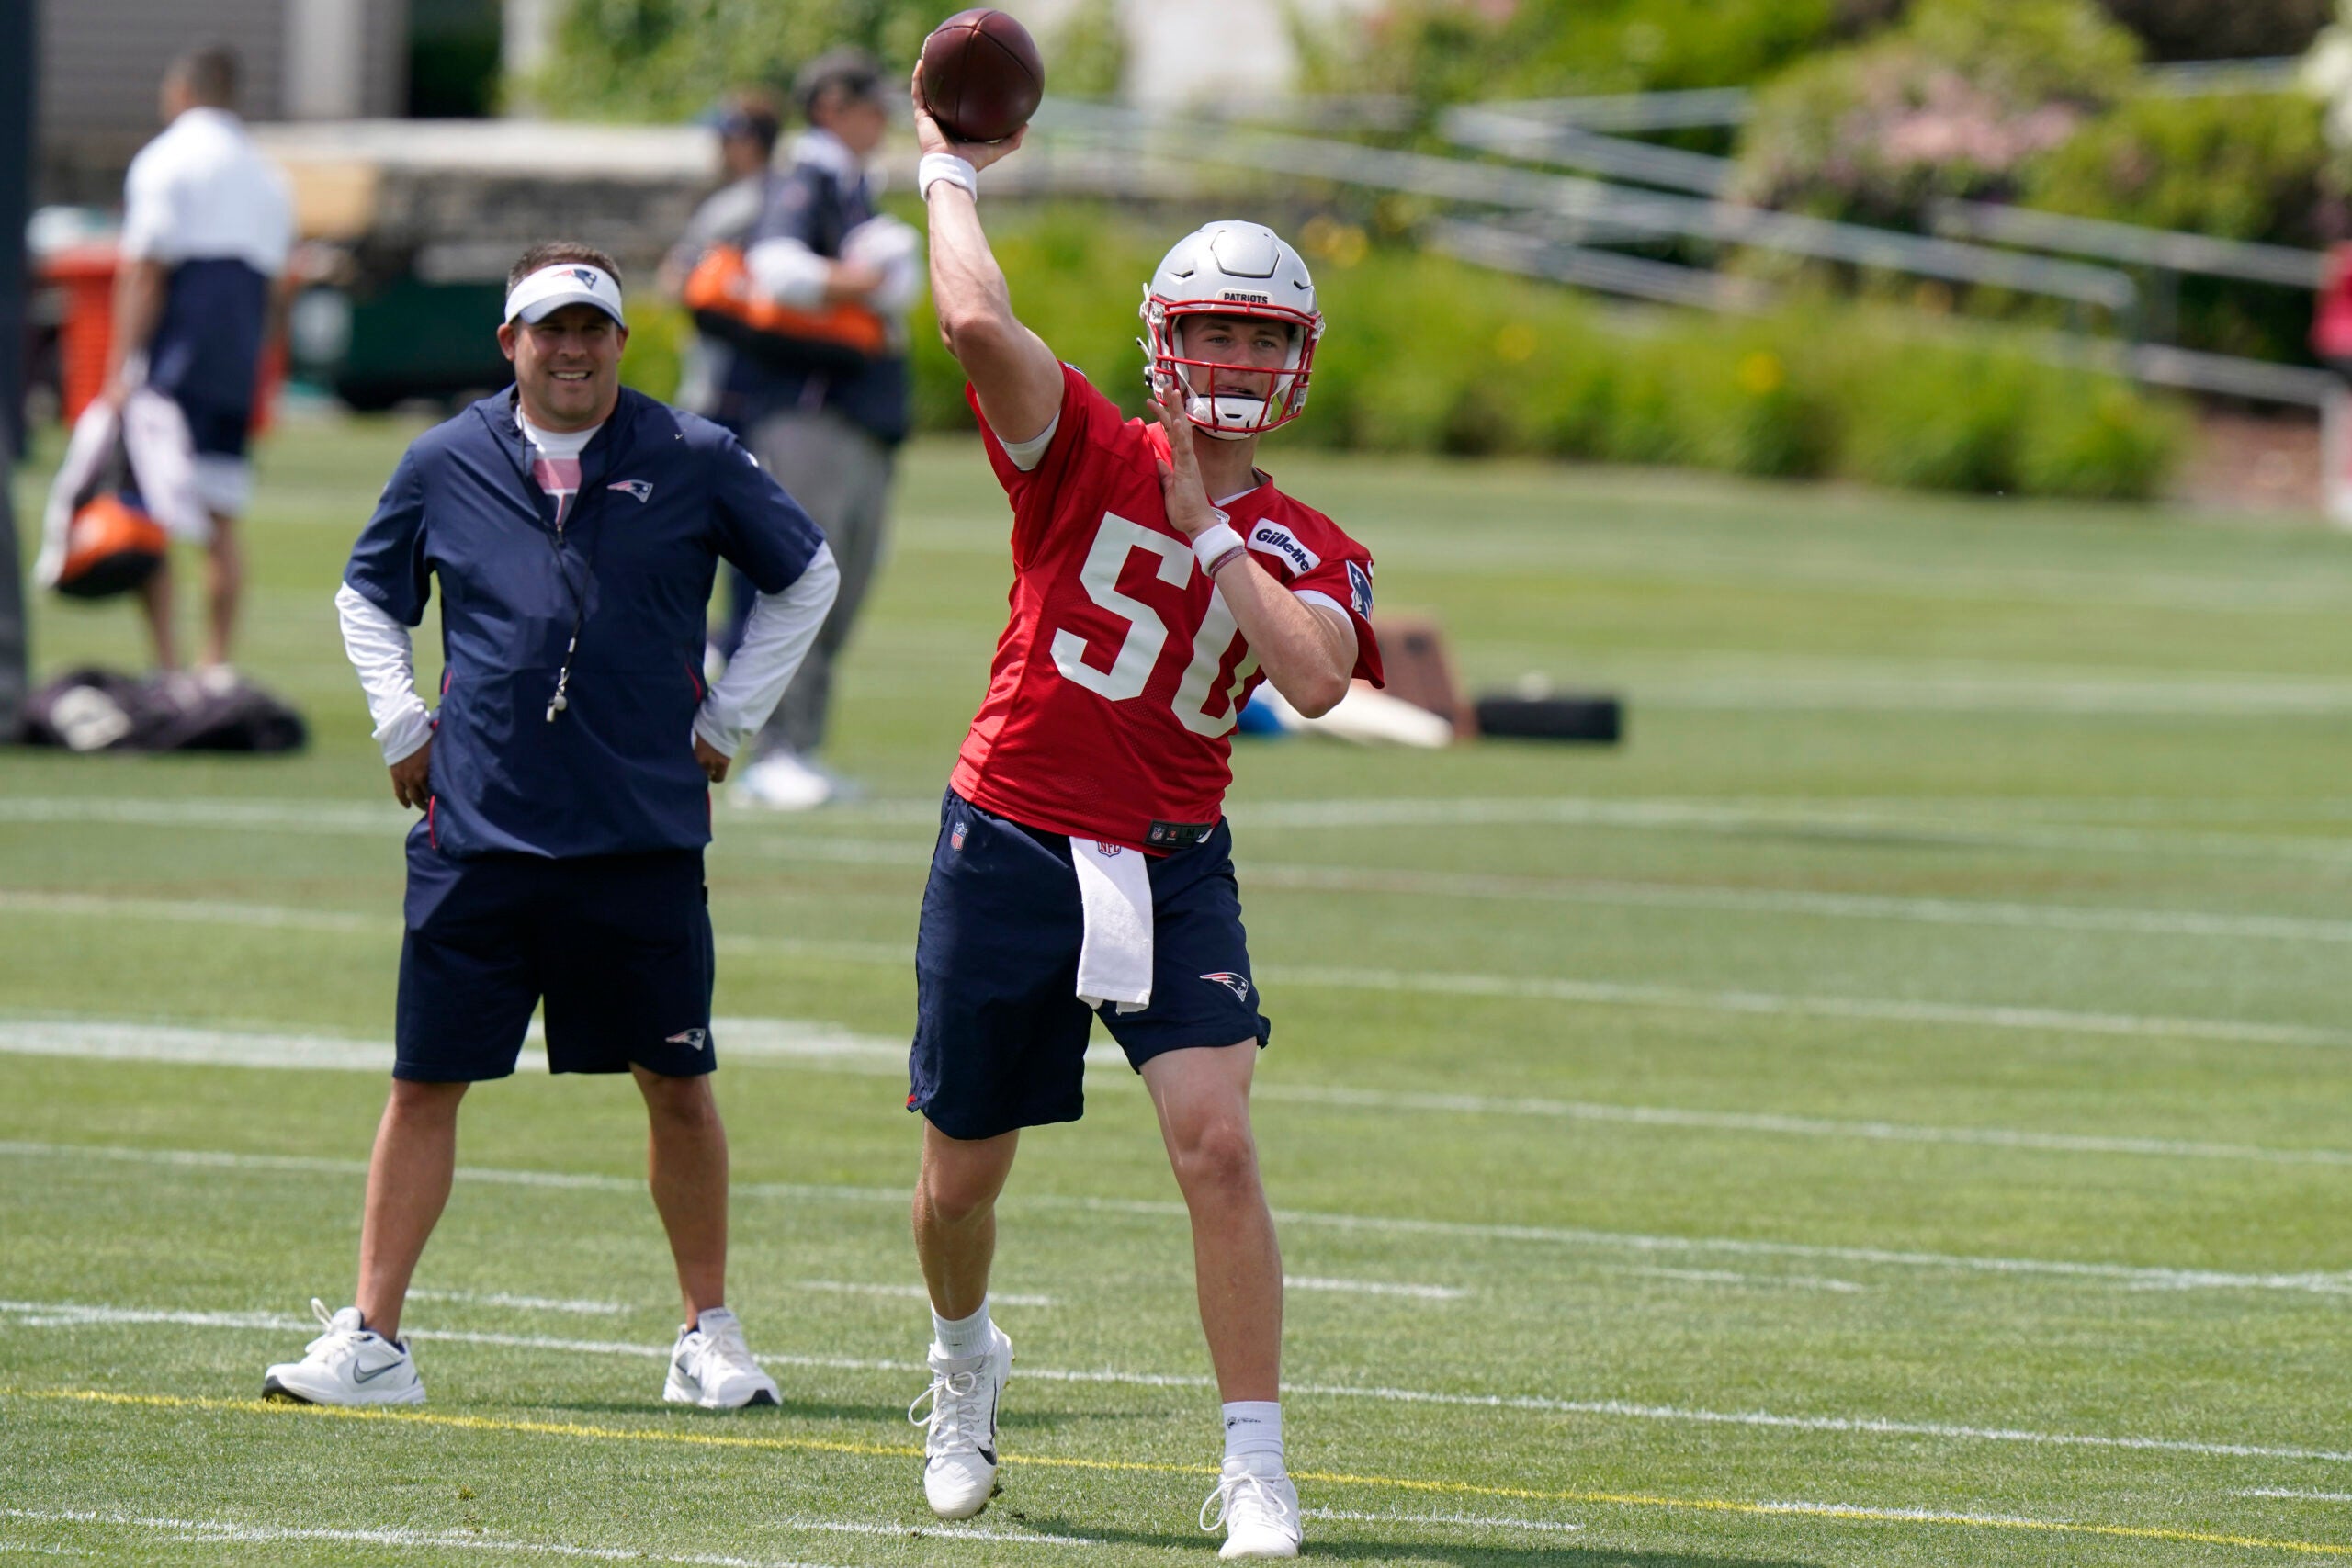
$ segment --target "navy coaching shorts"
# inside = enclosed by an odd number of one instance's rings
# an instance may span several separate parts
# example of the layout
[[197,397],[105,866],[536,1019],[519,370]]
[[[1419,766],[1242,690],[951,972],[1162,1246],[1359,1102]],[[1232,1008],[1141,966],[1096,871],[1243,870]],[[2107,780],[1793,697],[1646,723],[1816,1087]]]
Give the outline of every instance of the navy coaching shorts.
[[[948,791],[923,901],[917,950],[918,1010],[908,1104],[950,1137],[979,1140],[1023,1127],[1076,1120],[1082,1114],[1084,1062],[1092,1011],[1074,995],[1084,919],[1068,839],[992,815]],[[1207,840],[1149,863],[1155,917],[1152,1000],[1141,1012],[1121,1013],[1107,1004],[1098,1013],[1134,1066],[1170,1050],[1268,1041],[1272,1026],[1257,1009],[1227,824],[1221,822]]]
[[716,1066],[709,1022],[715,962],[700,851],[556,859],[514,853],[456,858],[433,847],[421,825],[408,839],[404,936],[399,978],[394,1077],[426,1082],[480,1081],[509,1076],[515,1067],[533,1011],[544,998],[548,1066],[552,1072],[621,1072],[634,1064],[668,1077],[699,1076]]

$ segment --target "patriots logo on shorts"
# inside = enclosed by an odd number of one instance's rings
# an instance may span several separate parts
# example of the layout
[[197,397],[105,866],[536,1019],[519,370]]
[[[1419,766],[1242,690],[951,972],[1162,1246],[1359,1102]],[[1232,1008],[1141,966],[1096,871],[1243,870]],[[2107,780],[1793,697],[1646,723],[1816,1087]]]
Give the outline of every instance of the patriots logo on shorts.
[[1350,588],[1351,606],[1357,615],[1368,620],[1372,613],[1374,601],[1372,578],[1368,570],[1355,561],[1347,561],[1346,569]]
[[708,1037],[707,1030],[700,1028],[692,1028],[666,1037],[664,1043],[683,1044],[697,1050],[706,1048]]
[[1238,999],[1247,1003],[1250,984],[1247,976],[1236,973],[1220,971],[1208,973],[1199,976],[1202,979],[1223,986],[1231,990]]
[[642,504],[649,502],[654,488],[650,482],[632,479],[613,482],[607,486],[608,490],[623,492],[632,497]]

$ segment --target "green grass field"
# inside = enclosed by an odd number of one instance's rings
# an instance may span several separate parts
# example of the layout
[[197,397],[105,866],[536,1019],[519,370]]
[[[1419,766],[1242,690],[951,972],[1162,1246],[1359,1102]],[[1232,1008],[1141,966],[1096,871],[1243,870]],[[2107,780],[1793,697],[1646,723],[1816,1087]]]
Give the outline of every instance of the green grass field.
[[[1298,741],[1241,745],[1232,808],[1254,950],[1277,1032],[1261,1071],[1260,1134],[1290,1270],[1287,1416],[1314,1555],[1367,1564],[2176,1564],[2352,1557],[2352,538],[2151,513],[1968,503],[1589,470],[1305,457],[1273,453],[1281,478],[1373,545],[1385,604],[1438,613],[1475,687],[1540,674],[1632,694],[1630,743],[1610,751],[1499,744],[1408,755]],[[406,427],[297,426],[266,450],[245,663],[309,710],[317,744],[290,761],[0,757],[0,1562],[1161,1563],[1208,1559],[1193,1520],[1217,1455],[1182,1217],[1144,1098],[1124,1069],[1100,1070],[1087,1120],[1032,1137],[1005,1206],[997,1313],[1022,1352],[1007,1403],[1003,1493],[973,1529],[938,1529],[922,1505],[910,1426],[926,1326],[903,1215],[917,1136],[901,1103],[913,926],[938,797],[1003,612],[1005,515],[974,446],[920,446],[904,468],[895,558],[847,666],[835,760],[871,786],[864,803],[795,820],[720,812],[710,863],[737,1197],[731,1298],[786,1393],[783,1408],[718,1418],[658,1403],[675,1297],[641,1174],[642,1114],[625,1083],[521,1076],[469,1102],[458,1186],[410,1313],[432,1404],[370,1419],[260,1405],[260,1371],[308,1338],[308,1298],[348,1299],[364,1162],[390,1058],[401,831],[333,623],[331,587]],[[40,666],[139,655],[129,613],[40,604]]]

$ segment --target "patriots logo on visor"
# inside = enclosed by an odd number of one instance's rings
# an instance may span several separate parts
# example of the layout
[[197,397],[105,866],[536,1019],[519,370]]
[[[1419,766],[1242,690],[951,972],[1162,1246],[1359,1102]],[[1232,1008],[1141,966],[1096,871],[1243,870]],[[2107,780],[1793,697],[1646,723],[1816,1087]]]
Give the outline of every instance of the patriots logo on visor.
[[621,480],[608,484],[608,490],[623,492],[632,497],[641,503],[649,502],[653,490],[651,482],[638,480]]
[[1223,986],[1231,991],[1238,999],[1247,1003],[1250,983],[1247,976],[1232,972],[1212,972],[1199,976],[1201,979]]
[[571,274],[582,285],[594,290],[597,280],[597,273],[585,267],[573,267]]
[[1351,607],[1357,615],[1368,620],[1372,613],[1374,602],[1374,593],[1371,574],[1365,568],[1354,561],[1347,561],[1346,568],[1349,581]]

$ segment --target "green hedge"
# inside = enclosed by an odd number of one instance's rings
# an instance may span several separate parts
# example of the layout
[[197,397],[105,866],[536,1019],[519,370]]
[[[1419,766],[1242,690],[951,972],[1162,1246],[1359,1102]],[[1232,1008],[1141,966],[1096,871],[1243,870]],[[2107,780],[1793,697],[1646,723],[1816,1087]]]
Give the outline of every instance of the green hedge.
[[[1890,486],[2136,500],[2158,492],[2188,434],[2180,412],[2110,378],[2046,367],[1998,341],[1922,341],[1893,317],[1853,307],[1811,307],[1746,322],[1688,312],[1608,313],[1579,295],[1406,248],[1367,245],[1360,232],[1318,219],[1303,230],[1329,327],[1317,356],[1308,412],[1272,439],[1278,443],[1384,452],[1541,456],[1801,478],[1849,478]],[[991,238],[1022,319],[1131,414],[1142,412],[1144,392],[1136,305],[1165,239],[1101,210],[1061,208],[993,221]],[[917,427],[933,431],[971,428],[961,377],[925,309],[912,322]],[[628,366],[637,384],[661,394],[670,337],[639,308]]]

